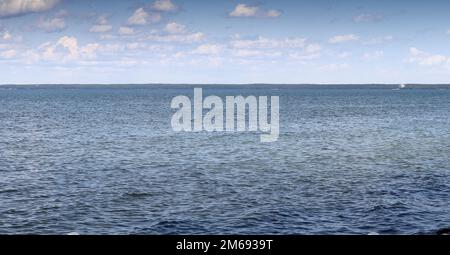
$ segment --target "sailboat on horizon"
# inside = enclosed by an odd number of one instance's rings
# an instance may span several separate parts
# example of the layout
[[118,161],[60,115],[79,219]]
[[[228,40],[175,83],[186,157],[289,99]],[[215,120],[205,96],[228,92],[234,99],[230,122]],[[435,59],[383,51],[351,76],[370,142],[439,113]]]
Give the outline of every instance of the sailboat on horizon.
[[402,83],[401,85],[400,83],[398,87],[393,89],[394,90],[399,90],[404,89],[408,86],[406,84]]

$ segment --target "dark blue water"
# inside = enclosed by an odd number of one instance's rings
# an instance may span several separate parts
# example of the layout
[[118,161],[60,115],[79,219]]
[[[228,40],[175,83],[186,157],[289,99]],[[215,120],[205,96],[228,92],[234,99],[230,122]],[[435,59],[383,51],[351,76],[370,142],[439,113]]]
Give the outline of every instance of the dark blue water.
[[438,229],[450,226],[450,89],[446,87],[419,87],[395,91],[392,87],[362,87],[310,86],[204,87],[204,95],[280,95],[280,139],[274,143],[260,143],[258,133],[174,133],[169,123],[173,112],[170,108],[170,100],[177,95],[193,96],[193,87],[127,86],[39,86],[35,87],[0,87],[0,234],[65,234],[73,231],[83,234],[365,234],[372,232],[387,234],[404,234],[431,233]]

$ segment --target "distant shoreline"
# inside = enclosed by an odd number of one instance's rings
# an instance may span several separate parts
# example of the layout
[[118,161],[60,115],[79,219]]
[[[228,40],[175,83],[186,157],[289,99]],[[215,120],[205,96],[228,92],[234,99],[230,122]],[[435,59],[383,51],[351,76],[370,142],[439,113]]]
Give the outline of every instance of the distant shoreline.
[[[160,83],[136,84],[131,84],[6,84],[0,85],[0,89],[11,88],[48,88],[55,87],[78,88],[80,87],[85,88],[91,88],[106,87],[115,88],[113,87],[122,88],[161,88],[176,88],[185,87],[189,88],[194,87],[231,87],[264,88],[268,87],[275,88],[273,87],[282,88],[293,88],[297,87],[306,88],[336,88],[340,87],[345,88],[398,88],[400,84],[276,84],[262,83],[240,84],[191,84]],[[407,84],[405,89],[412,88],[450,88],[450,84]]]

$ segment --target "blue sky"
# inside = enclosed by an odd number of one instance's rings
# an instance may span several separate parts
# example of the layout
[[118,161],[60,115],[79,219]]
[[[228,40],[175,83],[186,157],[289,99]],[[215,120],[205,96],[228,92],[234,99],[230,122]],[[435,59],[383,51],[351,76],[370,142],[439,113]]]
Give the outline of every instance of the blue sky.
[[326,0],[306,1],[272,0],[144,0],[138,1],[106,0],[0,0],[0,84],[123,83],[345,83],[450,83],[450,1],[388,1],[380,0],[338,1]]

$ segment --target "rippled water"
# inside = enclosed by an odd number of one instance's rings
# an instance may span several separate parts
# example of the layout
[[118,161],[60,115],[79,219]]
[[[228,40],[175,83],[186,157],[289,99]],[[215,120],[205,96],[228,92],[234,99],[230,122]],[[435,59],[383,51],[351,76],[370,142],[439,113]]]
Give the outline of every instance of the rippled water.
[[253,87],[204,87],[204,95],[280,95],[280,137],[277,143],[260,143],[257,133],[174,133],[170,126],[170,100],[177,95],[193,95],[193,87],[133,86],[37,86],[33,87],[0,87],[0,233],[65,234],[71,232],[86,234],[359,234],[374,232],[389,234],[431,233],[438,229],[450,226],[450,91],[449,87],[415,88],[394,91],[392,87],[338,87],[334,86],[316,87],[261,86]]

